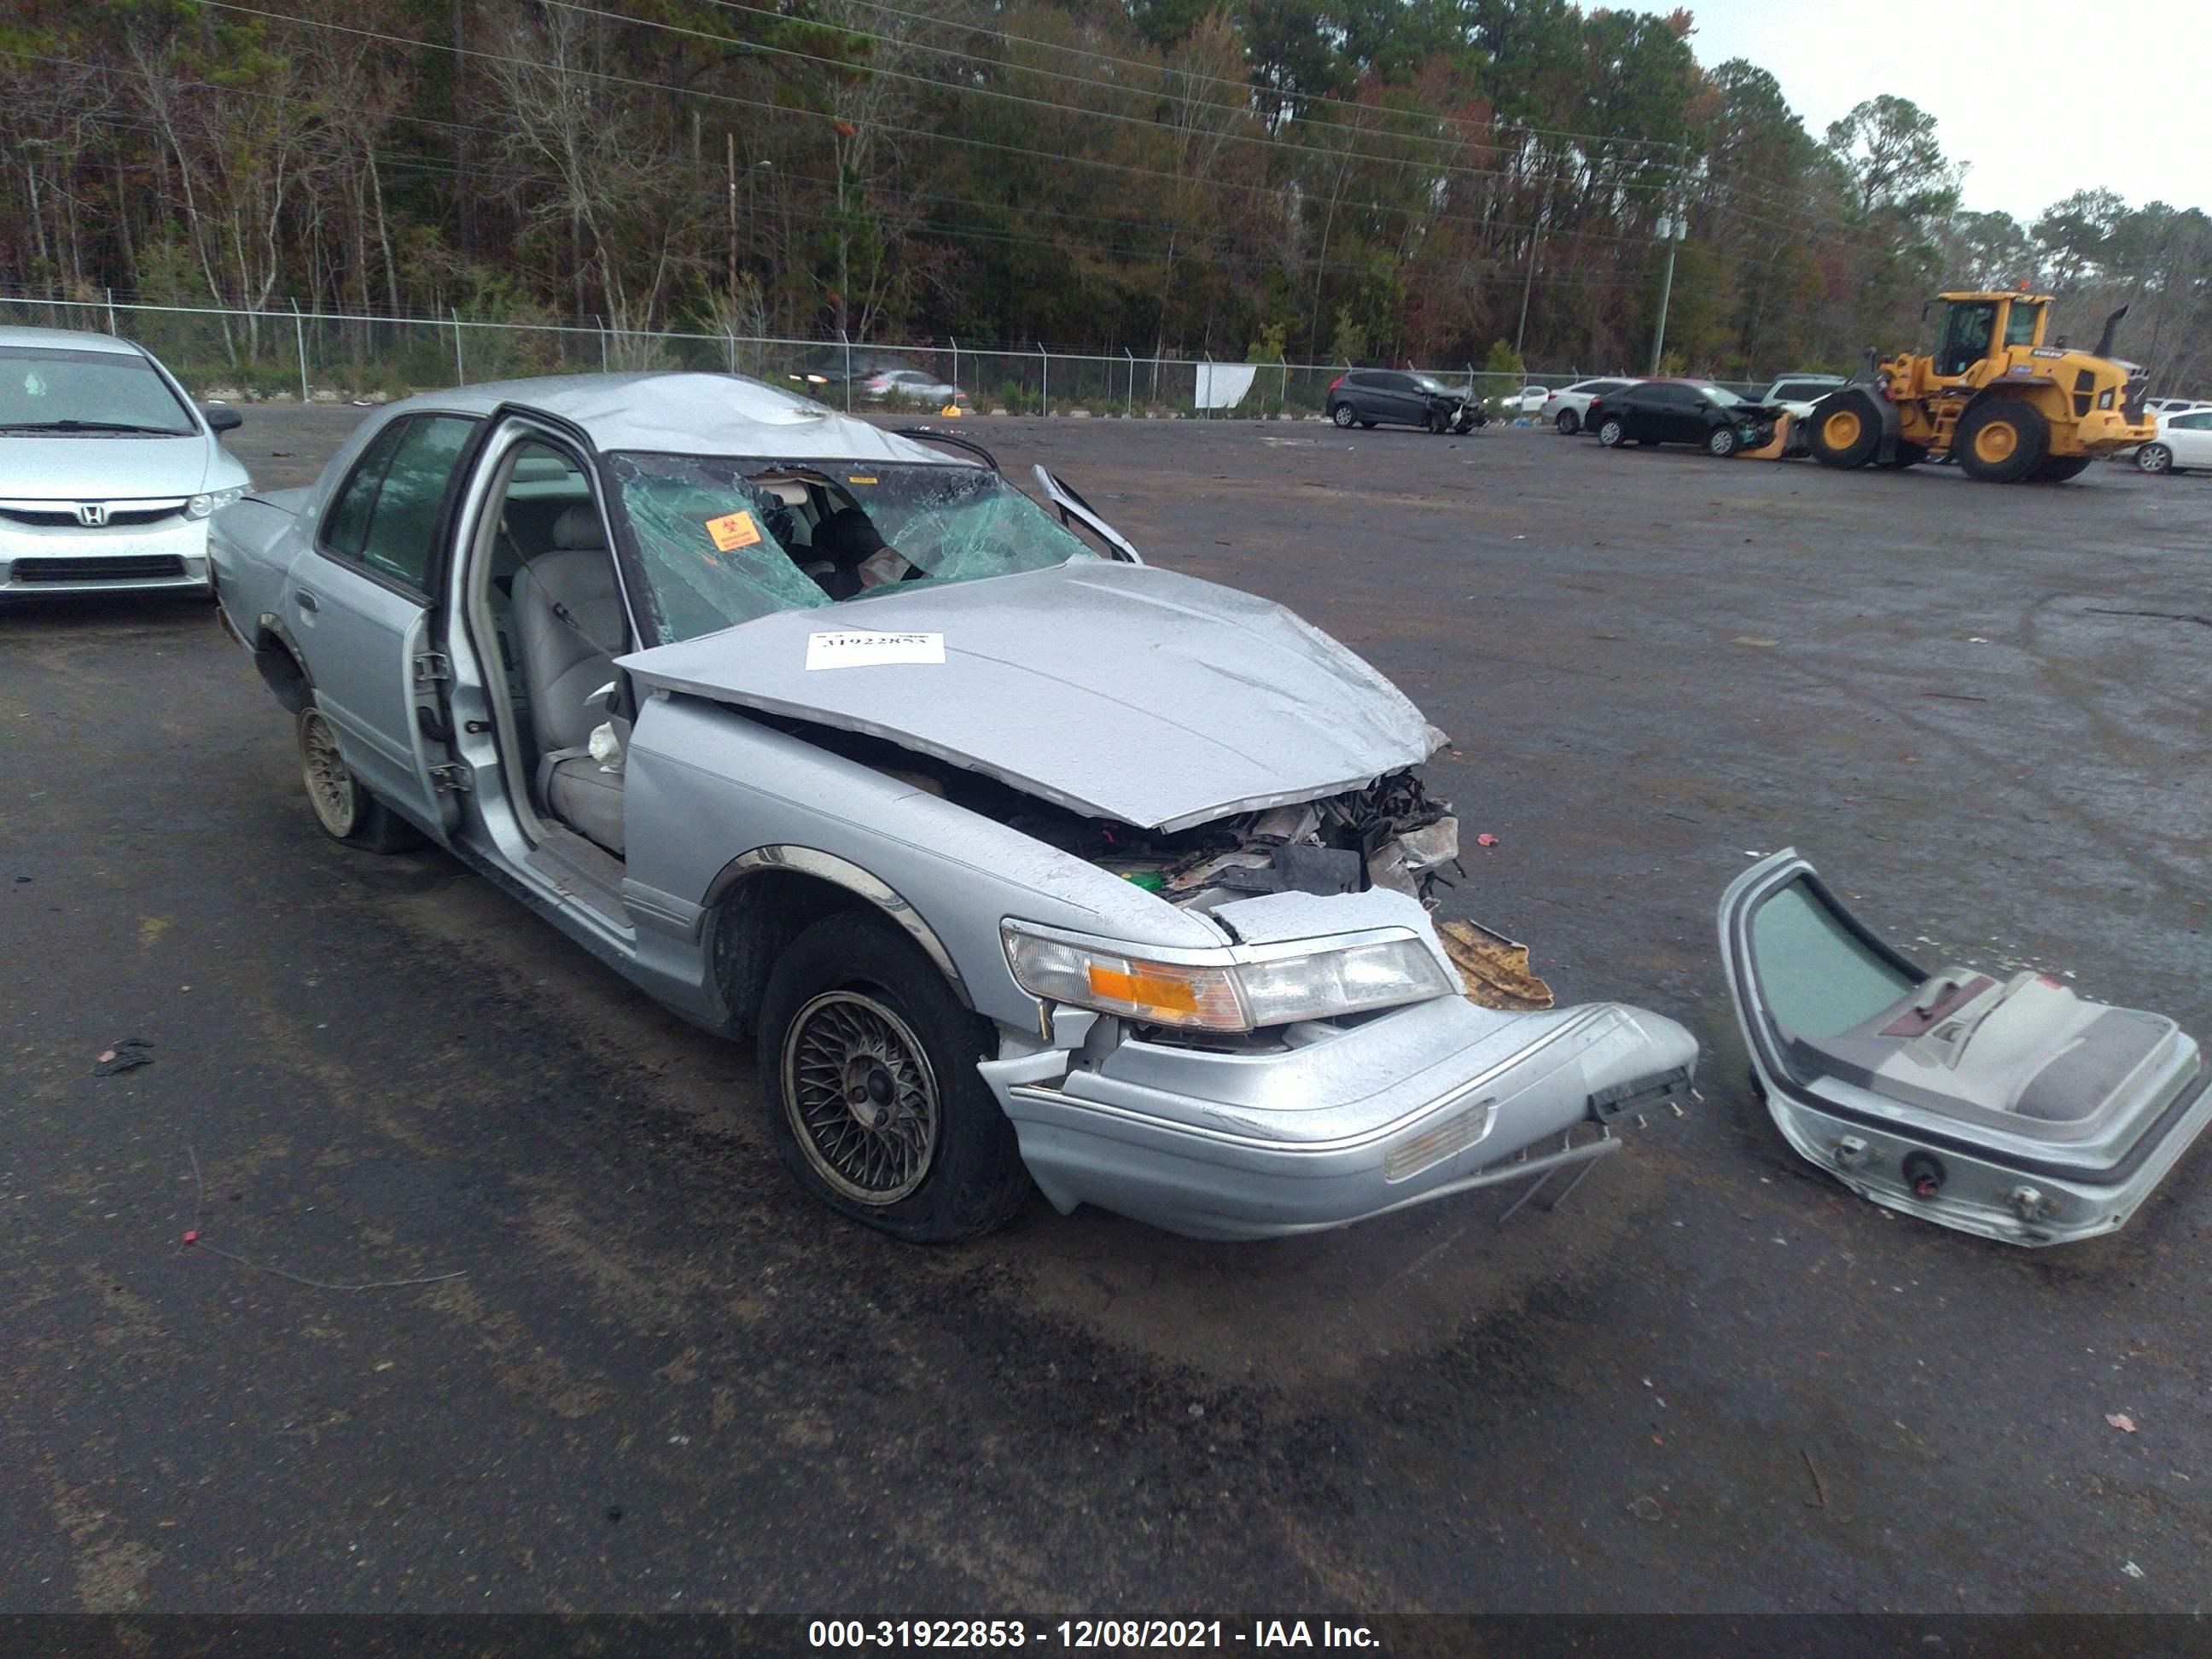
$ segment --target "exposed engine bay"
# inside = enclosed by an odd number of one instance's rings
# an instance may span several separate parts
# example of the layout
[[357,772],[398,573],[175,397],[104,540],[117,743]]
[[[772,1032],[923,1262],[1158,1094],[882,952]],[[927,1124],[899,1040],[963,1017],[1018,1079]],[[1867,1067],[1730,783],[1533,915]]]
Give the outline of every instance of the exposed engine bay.
[[1432,800],[1413,770],[1401,770],[1362,788],[1310,802],[1238,814],[1176,831],[1149,830],[1077,813],[1029,796],[998,781],[909,750],[886,740],[804,722],[771,720],[777,727],[994,819],[1050,846],[1112,872],[1172,903],[1210,912],[1215,905],[1266,894],[1298,892],[1326,896],[1378,888],[1400,892],[1435,908],[1437,887],[1453,884],[1446,871],[1460,872],[1458,825],[1449,804]]

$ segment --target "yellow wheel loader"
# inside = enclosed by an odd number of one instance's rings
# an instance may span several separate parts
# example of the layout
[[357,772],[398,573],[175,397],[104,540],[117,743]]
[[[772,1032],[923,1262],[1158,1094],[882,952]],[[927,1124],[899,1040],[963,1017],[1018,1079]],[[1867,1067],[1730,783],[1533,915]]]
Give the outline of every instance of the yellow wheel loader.
[[1935,351],[1877,361],[1870,351],[1868,372],[1817,403],[1808,421],[1808,447],[1821,464],[1841,468],[1909,466],[1932,457],[1954,458],[1970,477],[1990,482],[2058,482],[2078,476],[2094,459],[2152,439],[2155,425],[2143,406],[2148,381],[2141,368],[2108,356],[2125,306],[2112,313],[2094,352],[2044,343],[2051,295],[2016,292],[1955,292],[1937,296],[1945,309]]

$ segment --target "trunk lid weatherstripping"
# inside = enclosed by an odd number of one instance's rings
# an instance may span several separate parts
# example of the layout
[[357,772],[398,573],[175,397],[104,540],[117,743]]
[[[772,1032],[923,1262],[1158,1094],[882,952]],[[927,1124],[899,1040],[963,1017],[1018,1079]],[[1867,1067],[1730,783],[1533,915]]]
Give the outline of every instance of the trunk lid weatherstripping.
[[1951,964],[1932,973],[1893,949],[1854,918],[1795,849],[1784,849],[1744,872],[1724,893],[1719,910],[1720,951],[1755,1076],[1776,1123],[1794,1150],[1875,1203],[1964,1231],[2023,1246],[2073,1242],[2123,1226],[2212,1119],[2197,1044],[2166,1017],[2087,1001],[2055,980],[2027,971],[2005,980]]

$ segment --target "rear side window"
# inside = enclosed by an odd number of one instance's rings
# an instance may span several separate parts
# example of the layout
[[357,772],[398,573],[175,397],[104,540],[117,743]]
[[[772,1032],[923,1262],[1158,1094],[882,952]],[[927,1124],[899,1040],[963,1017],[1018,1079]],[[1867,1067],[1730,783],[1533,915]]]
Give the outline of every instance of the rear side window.
[[374,441],[343,489],[329,516],[323,540],[326,548],[422,591],[426,586],[437,518],[454,468],[475,424],[472,419],[451,416],[430,416],[395,422]]
[[386,426],[371,442],[339,492],[325,518],[321,541],[326,550],[356,558],[361,555],[377,494],[392,453],[408,422],[399,420]]

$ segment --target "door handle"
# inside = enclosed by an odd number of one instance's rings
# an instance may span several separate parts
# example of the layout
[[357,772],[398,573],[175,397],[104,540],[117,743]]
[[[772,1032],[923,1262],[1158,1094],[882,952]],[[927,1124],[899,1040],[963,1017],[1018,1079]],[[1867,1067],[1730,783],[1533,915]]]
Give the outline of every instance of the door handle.
[[304,611],[313,612],[319,610],[319,602],[312,592],[304,589],[296,590],[296,602],[299,608]]

